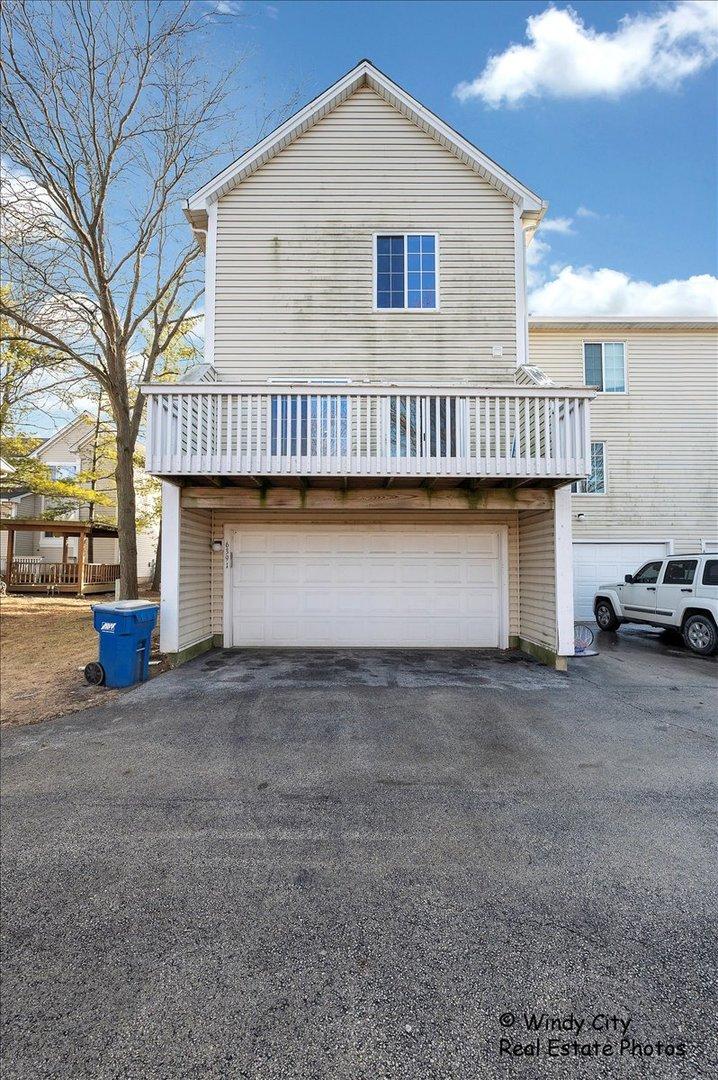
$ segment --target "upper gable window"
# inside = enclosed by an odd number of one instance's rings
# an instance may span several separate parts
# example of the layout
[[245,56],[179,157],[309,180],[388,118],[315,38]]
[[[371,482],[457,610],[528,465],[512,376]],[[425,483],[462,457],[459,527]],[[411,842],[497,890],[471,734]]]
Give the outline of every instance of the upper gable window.
[[600,391],[606,393],[626,393],[625,348],[623,342],[585,342],[584,347],[584,380],[586,386],[597,386]]
[[438,310],[438,271],[437,264],[438,234],[413,234],[382,234],[375,237],[375,307],[379,310]]

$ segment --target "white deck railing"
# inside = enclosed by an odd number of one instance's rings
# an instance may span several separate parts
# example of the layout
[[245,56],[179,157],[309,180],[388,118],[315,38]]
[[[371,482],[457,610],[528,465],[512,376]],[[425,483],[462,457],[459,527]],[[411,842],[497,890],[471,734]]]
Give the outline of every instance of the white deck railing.
[[244,386],[216,384],[147,386],[147,470],[158,475],[312,476],[521,477],[576,478],[590,474],[589,390],[506,386],[485,388],[313,386]]

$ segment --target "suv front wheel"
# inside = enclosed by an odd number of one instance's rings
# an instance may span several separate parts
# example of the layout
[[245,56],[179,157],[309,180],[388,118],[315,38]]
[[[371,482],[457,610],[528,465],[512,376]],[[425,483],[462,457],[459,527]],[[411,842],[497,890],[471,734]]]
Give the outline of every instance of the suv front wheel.
[[602,599],[597,602],[595,608],[595,616],[598,626],[601,631],[616,631],[620,624],[620,620],[616,616],[613,608],[610,602]]
[[708,615],[696,614],[686,619],[682,631],[684,643],[690,650],[700,655],[709,656],[713,654],[718,647],[718,633],[715,625]]

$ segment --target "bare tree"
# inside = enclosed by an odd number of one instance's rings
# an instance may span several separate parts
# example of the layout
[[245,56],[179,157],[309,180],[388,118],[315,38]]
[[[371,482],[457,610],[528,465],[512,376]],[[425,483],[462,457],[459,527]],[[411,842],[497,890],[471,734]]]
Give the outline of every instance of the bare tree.
[[122,597],[137,596],[136,511],[133,459],[142,419],[143,399],[136,386],[151,379],[202,294],[201,251],[181,217],[180,204],[203,179],[217,171],[219,151],[227,153],[227,104],[239,60],[220,71],[202,53],[211,28],[205,9],[186,0],[53,0],[6,0],[2,12],[2,96],[5,172],[2,180],[4,273],[10,284],[0,295],[0,312],[18,328],[27,344],[46,350],[70,376],[75,372],[94,377],[110,405],[116,433],[116,481]]

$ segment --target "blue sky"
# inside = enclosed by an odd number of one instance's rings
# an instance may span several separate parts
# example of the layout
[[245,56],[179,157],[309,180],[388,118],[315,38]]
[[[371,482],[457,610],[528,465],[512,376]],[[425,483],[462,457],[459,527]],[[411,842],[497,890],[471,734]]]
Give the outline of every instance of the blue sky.
[[[617,270],[629,282],[663,283],[717,273],[716,167],[716,64],[718,37],[708,2],[660,4],[592,2],[557,6],[563,21],[552,28],[542,22],[548,4],[520,2],[335,2],[202,0],[223,48],[252,51],[244,75],[249,84],[262,79],[269,101],[278,101],[294,86],[306,101],[365,56],[550,202],[549,219],[565,219],[562,232],[544,231],[533,259],[533,288],[552,281],[566,267]],[[511,65],[471,97],[461,100],[454,92],[457,85],[480,78],[492,54],[501,57],[512,44],[527,45],[527,19],[540,17],[536,35],[567,39],[535,45],[528,53],[502,62]],[[663,295],[634,290],[631,303],[648,307],[705,304],[705,291],[698,297],[685,289]],[[606,282],[587,275],[582,284],[609,290],[604,303],[613,305],[625,279]],[[532,64],[534,87],[516,102],[507,99]],[[581,50],[590,50],[573,61],[551,49]],[[609,78],[604,72],[617,61],[620,70]],[[563,301],[558,294],[550,299],[549,307]],[[591,214],[576,215],[580,206]]]

